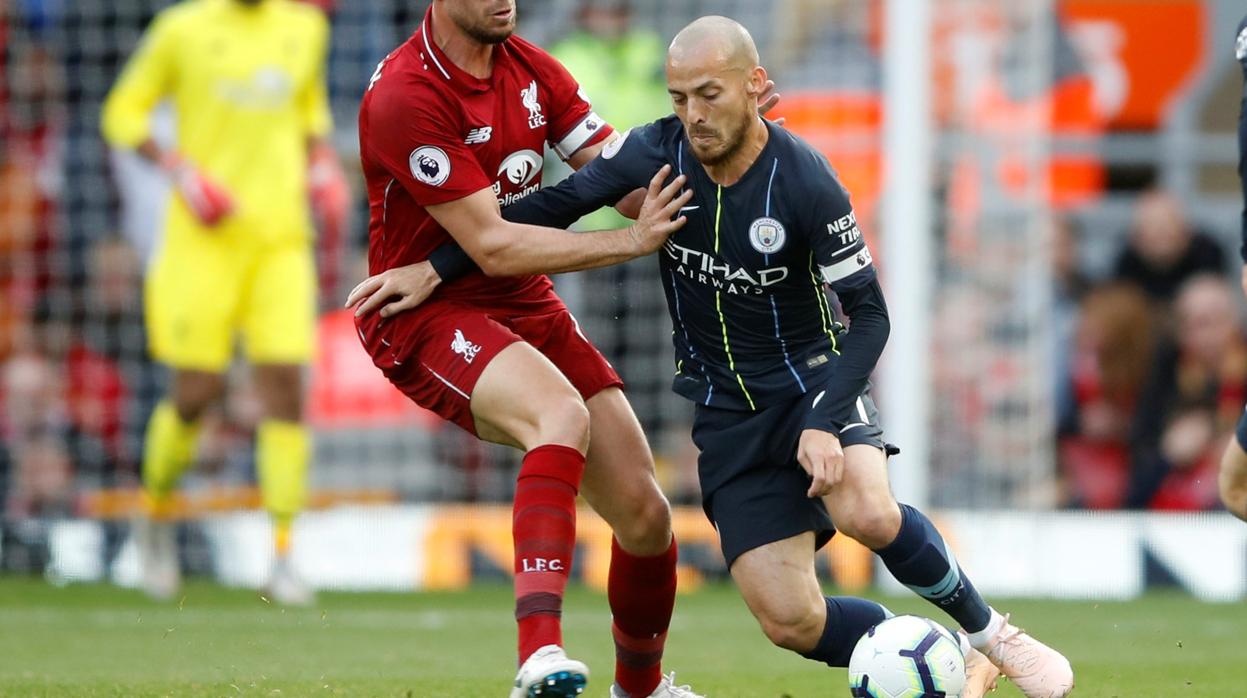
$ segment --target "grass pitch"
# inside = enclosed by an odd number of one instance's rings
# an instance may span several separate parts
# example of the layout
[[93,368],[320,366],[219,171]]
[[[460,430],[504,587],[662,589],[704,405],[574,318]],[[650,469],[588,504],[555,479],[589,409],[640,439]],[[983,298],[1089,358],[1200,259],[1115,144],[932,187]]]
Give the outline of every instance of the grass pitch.
[[[188,586],[180,603],[157,604],[132,591],[100,586],[49,587],[39,580],[0,579],[0,695],[24,698],[190,696],[313,696],[502,698],[514,673],[511,591],[505,587],[479,587],[463,593],[323,595],[315,610],[286,610],[266,604],[254,593],[198,584]],[[1247,604],[1206,605],[1178,596],[1161,595],[1132,603],[1083,603],[1012,601],[1000,603],[1025,627],[1067,652],[1079,677],[1075,695],[1131,698],[1173,696],[1241,696],[1247,681],[1242,639],[1247,623]],[[731,587],[714,586],[679,599],[666,662],[684,682],[713,697],[806,698],[848,696],[846,675],[769,646]],[[587,696],[605,696],[614,667],[605,597],[573,588],[565,605],[566,639],[573,655],[586,661],[594,672]],[[913,598],[886,599],[891,610],[939,617],[932,608]],[[1005,698],[1021,695],[1007,685],[994,695]]]

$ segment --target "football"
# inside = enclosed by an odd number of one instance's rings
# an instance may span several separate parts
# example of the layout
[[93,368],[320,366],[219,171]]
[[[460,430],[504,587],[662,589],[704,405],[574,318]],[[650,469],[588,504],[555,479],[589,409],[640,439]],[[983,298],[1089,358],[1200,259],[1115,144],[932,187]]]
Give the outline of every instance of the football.
[[965,663],[958,639],[952,632],[932,620],[905,614],[885,620],[869,630],[856,644],[849,663],[849,683],[852,696],[862,698],[960,698],[965,682]]

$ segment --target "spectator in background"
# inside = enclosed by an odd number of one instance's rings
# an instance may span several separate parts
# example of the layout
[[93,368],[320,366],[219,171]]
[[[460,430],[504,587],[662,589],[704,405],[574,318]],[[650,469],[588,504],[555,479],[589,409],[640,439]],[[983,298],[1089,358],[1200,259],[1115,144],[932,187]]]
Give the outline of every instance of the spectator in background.
[[1227,269],[1224,251],[1209,235],[1193,229],[1186,219],[1181,203],[1171,193],[1154,188],[1141,195],[1136,206],[1127,245],[1119,255],[1115,265],[1114,279],[1139,285],[1155,302],[1170,303],[1184,282],[1199,273],[1223,274]]
[[1157,350],[1150,377],[1139,402],[1148,408],[1137,411],[1131,435],[1132,470],[1126,505],[1133,508],[1201,510],[1218,506],[1217,459],[1232,433],[1247,396],[1247,349],[1233,288],[1220,277],[1206,274],[1193,277],[1180,288],[1175,304],[1175,341],[1167,341]]
[[[594,111],[610,123],[625,127],[636,124],[645,124],[671,112],[671,102],[666,90],[664,68],[665,46],[657,33],[633,27],[630,0],[584,0],[577,9],[577,28],[550,48],[550,53],[566,66],[592,101]],[[588,230],[614,229],[628,225],[628,221],[612,208],[607,207],[583,219],[582,226]]]
[[[633,262],[556,278],[557,288],[574,314],[578,314],[585,330],[628,383],[629,395],[645,429],[657,432],[664,426],[662,405],[666,399],[669,384],[665,367],[671,364],[672,348],[666,321],[665,300],[661,287],[652,283],[653,259],[640,259]],[[627,0],[588,0],[577,5],[574,29],[550,47],[550,54],[565,65],[578,82],[599,116],[621,129],[650,122],[672,112],[665,77],[666,44],[654,31],[634,24],[633,4]],[[618,229],[631,223],[609,206],[585,217],[575,227],[582,230]],[[543,173],[546,182],[557,182],[571,171],[557,158],[549,158]],[[656,465],[664,467],[665,459],[659,458]]]
[[63,356],[67,336],[63,324],[38,312],[36,320],[18,340],[14,356],[0,368],[0,395],[3,409],[0,413],[0,438],[11,461],[10,481],[4,508],[7,515],[25,517],[64,513],[71,498],[72,472],[68,448],[70,421],[65,396],[64,381],[55,357]]
[[1072,219],[1064,215],[1055,215],[1047,223],[1049,254],[1053,284],[1052,329],[1049,333],[1050,349],[1053,361],[1056,384],[1055,391],[1059,423],[1074,407],[1069,378],[1072,372],[1071,367],[1082,304],[1091,287],[1090,281],[1082,269],[1078,256],[1078,232]]
[[1138,404],[1139,392],[1146,379],[1152,361],[1153,329],[1151,305],[1141,290],[1126,284],[1115,284],[1093,290],[1086,296],[1071,344],[1073,349],[1068,373],[1064,374],[1070,400],[1063,408],[1059,420],[1059,449],[1060,468],[1066,489],[1065,504],[1081,508],[1108,509],[1120,507],[1124,499],[1129,473],[1129,434]]

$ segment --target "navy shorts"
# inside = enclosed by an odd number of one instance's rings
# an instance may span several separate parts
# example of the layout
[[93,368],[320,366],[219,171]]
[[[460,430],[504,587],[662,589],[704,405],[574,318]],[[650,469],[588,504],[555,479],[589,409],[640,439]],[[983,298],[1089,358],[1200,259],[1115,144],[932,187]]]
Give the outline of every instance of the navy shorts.
[[[825,545],[835,533],[834,525],[821,499],[806,497],[811,479],[797,461],[797,448],[808,407],[803,395],[753,413],[696,405],[692,437],[699,450],[698,470],[705,513],[718,531],[721,548],[729,568],[743,552],[810,531],[815,533],[815,550]],[[893,455],[899,450],[883,441],[877,410],[868,392],[858,398],[855,417],[841,433],[841,446],[869,444]]]
[[1247,451],[1247,411],[1245,411],[1238,421],[1236,431],[1236,438],[1239,445],[1244,451]]

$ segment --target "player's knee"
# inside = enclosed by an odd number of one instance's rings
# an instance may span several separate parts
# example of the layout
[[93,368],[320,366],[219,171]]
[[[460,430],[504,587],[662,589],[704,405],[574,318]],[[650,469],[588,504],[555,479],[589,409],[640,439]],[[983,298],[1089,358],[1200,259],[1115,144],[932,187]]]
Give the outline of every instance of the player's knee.
[[192,385],[182,384],[176,386],[171,397],[171,401],[178,416],[185,423],[198,422],[223,392],[223,383],[218,385],[209,381],[200,381]]
[[584,452],[588,447],[590,428],[590,414],[587,407],[578,394],[572,393],[553,399],[538,412],[536,438],[537,443],[529,446],[554,443],[570,446]]
[[848,516],[836,519],[837,528],[844,534],[871,549],[883,548],[895,540],[901,526],[901,514],[896,504],[889,499],[888,501],[872,502],[865,502],[851,511]]
[[758,616],[763,632],[772,643],[779,647],[797,652],[808,652],[817,646],[823,630],[824,618],[818,605],[788,605],[780,607],[764,609]]
[[643,488],[627,502],[622,515],[612,522],[612,529],[616,538],[624,549],[634,554],[644,556],[656,555],[665,551],[670,544],[671,536],[671,510],[666,498],[656,486]]

